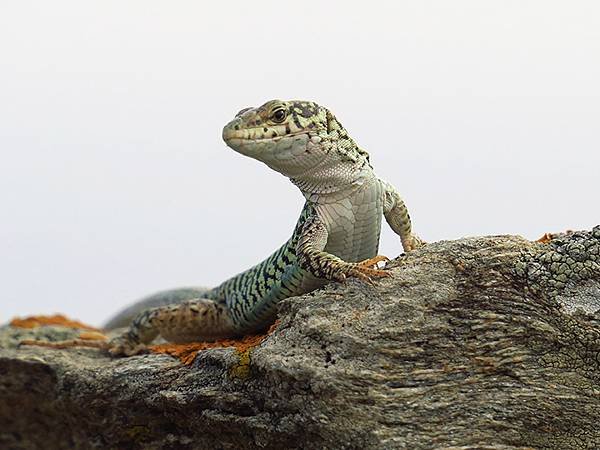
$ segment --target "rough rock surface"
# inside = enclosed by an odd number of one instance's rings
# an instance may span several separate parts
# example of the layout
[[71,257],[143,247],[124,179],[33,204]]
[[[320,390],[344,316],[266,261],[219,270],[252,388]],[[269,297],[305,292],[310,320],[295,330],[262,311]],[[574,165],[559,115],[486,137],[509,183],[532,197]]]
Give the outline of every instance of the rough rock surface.
[[356,281],[331,285],[319,291],[281,303],[280,324],[273,334],[251,352],[241,353],[232,348],[202,351],[190,367],[168,356],[152,354],[113,360],[93,349],[61,350],[15,346],[22,338],[63,339],[76,334],[73,330],[48,326],[31,330],[6,327],[0,330],[0,448],[190,448],[211,449],[290,448],[509,449],[524,448],[579,449],[600,447],[600,226],[591,231],[562,235],[547,244],[529,242],[519,237],[496,236],[435,243],[392,262],[393,277],[369,285]]

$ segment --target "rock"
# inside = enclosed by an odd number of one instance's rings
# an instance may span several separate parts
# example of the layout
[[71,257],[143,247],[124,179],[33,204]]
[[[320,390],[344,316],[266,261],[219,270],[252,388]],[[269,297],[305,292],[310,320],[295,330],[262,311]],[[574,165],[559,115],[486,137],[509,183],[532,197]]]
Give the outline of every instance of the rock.
[[21,339],[63,339],[76,336],[78,331],[59,327],[24,329],[5,326],[0,331],[0,448],[257,449],[303,448],[370,449],[526,449],[600,449],[600,226],[591,231],[560,235],[544,245],[508,235],[438,242],[401,257],[391,264],[393,276],[370,285],[355,281],[330,285],[313,293],[281,302],[279,327],[259,345],[246,353],[231,348],[203,350],[190,367],[169,356],[152,354],[114,360],[94,349],[57,350],[32,347],[15,348]]

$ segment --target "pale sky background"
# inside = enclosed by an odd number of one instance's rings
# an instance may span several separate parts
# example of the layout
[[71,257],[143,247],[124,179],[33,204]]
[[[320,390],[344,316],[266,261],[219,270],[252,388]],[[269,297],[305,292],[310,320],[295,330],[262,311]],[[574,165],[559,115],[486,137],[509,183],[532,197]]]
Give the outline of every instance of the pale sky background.
[[[533,240],[548,231],[589,228],[599,223],[600,126],[600,3],[596,1],[285,1],[53,1],[0,1],[0,323],[18,315],[60,312],[96,325],[136,298],[161,289],[186,285],[213,285],[261,260],[289,237],[304,199],[282,175],[225,147],[220,129],[240,108],[259,105],[272,98],[313,100],[331,108],[359,144],[370,152],[376,172],[399,188],[410,210],[416,232],[429,241],[490,234],[520,234]],[[401,251],[399,241],[384,224],[381,252],[395,258]]]

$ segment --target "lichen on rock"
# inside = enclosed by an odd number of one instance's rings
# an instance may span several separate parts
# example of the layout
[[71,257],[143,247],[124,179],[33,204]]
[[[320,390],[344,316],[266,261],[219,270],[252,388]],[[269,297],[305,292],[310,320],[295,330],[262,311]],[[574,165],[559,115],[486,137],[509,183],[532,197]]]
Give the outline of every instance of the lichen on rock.
[[0,448],[168,448],[279,449],[283,448],[408,449],[454,448],[519,449],[600,449],[600,313],[600,226],[592,230],[555,236],[547,243],[531,242],[515,236],[492,236],[434,243],[397,259],[388,266],[393,276],[370,285],[357,281],[331,284],[318,291],[280,303],[280,323],[272,333],[248,349],[218,348],[202,350],[189,367],[173,357],[156,353],[115,360],[93,349],[54,350],[42,348],[16,348],[17,339],[68,339],[69,329],[48,326],[27,330],[6,326],[0,329]]
[[538,246],[532,249],[524,250],[521,260],[517,262],[515,269],[517,274],[526,280],[529,288],[539,292],[544,292],[550,296],[559,296],[568,286],[579,285],[589,279],[597,279],[600,275],[600,226],[595,226],[592,231],[583,231],[562,234],[553,239],[547,244]]

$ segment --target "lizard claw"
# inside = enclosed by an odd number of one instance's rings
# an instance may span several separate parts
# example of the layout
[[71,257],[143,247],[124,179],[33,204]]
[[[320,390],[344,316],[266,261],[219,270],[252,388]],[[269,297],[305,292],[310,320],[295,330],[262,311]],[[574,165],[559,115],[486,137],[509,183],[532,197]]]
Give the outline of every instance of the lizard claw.
[[387,257],[382,255],[377,255],[377,256],[361,261],[357,263],[359,266],[370,268],[376,268],[378,263],[381,262],[387,262],[391,260]]
[[352,277],[357,278],[369,284],[373,285],[373,278],[379,278],[389,277],[392,275],[388,272],[380,269],[374,269],[368,266],[361,263],[351,264],[351,267],[347,270],[346,275]]

